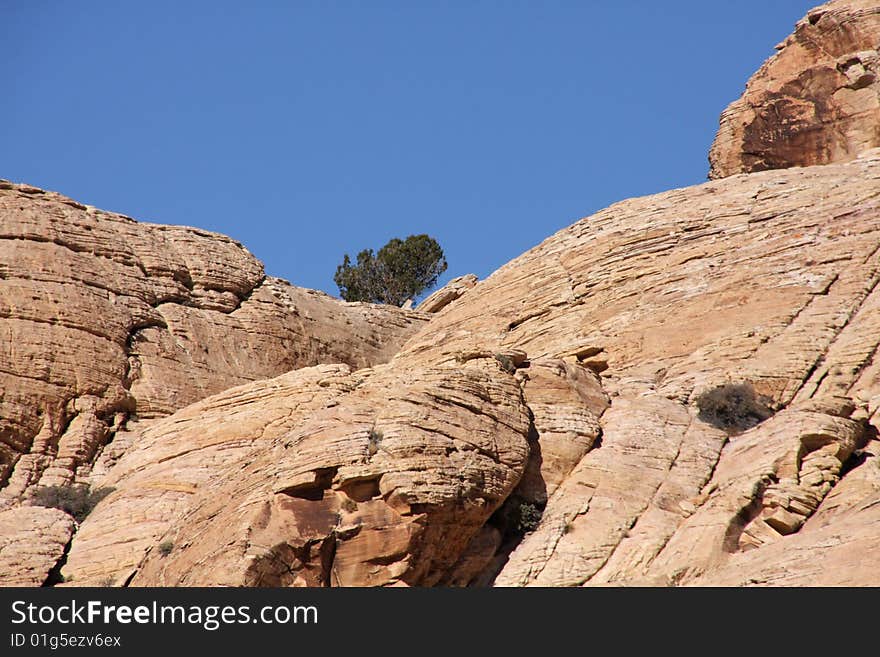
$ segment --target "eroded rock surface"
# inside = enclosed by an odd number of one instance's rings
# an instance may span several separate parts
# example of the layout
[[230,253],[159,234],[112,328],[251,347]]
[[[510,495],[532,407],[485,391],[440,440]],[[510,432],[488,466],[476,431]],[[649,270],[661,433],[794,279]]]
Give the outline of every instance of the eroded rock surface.
[[0,511],[0,578],[3,586],[40,586],[47,582],[49,574],[64,555],[75,527],[75,522],[71,516],[61,510],[38,507],[18,507]]
[[231,387],[317,363],[342,363],[358,368],[387,361],[410,334],[425,322],[424,315],[386,306],[344,303],[318,292],[302,289],[264,275],[262,265],[243,246],[226,237],[193,228],[148,224],[86,206],[55,193],[2,181],[0,185],[0,508],[10,508],[29,498],[36,486],[61,486],[88,481],[92,466],[105,447],[132,422],[163,417],[188,404]]
[[[107,391],[90,388],[76,398],[60,432],[50,417],[39,426],[34,445],[49,445],[58,433],[68,459],[89,460],[91,481],[112,491],[84,521],[66,548],[70,532],[47,515],[41,522],[59,537],[38,558],[47,562],[68,550],[62,574],[73,584],[301,586],[424,585],[880,585],[880,358],[880,149],[861,148],[859,121],[834,120],[847,145],[842,152],[780,136],[773,147],[789,143],[819,155],[822,166],[791,156],[752,162],[754,172],[615,204],[564,229],[461,294],[439,294],[435,314],[387,364],[354,370],[362,363],[304,368],[274,379],[248,382],[145,425],[108,421]],[[875,2],[832,2],[814,11],[756,79],[798,79],[813,93],[852,98],[823,83],[821,57],[840,58],[875,29]],[[117,436],[97,457],[83,458],[85,436],[104,431]],[[161,393],[132,385],[119,394],[127,401],[139,390],[163,413]],[[228,297],[210,295],[213,313],[236,316],[267,283],[226,313],[215,306]],[[871,91],[872,80],[857,76],[854,92]],[[193,319],[192,346],[208,333]],[[169,364],[196,351],[189,346],[169,359]],[[0,560],[22,552],[0,546]]]
[[418,307],[418,311],[429,313],[436,313],[443,309],[453,302],[462,297],[465,293],[476,285],[477,277],[471,273],[451,280],[443,287],[433,293],[421,302]]
[[880,6],[876,0],[834,0],[810,11],[796,26],[793,34],[776,47],[778,51],[749,81],[743,95],[723,112],[719,129],[710,153],[710,178],[720,178],[739,173],[847,161],[869,149],[880,146]]
[[[441,583],[452,571],[458,556],[520,479],[528,459],[529,418],[517,380],[491,359],[478,359],[461,368],[392,370],[385,366],[352,374],[333,383],[347,389],[339,400],[307,413],[301,406],[295,410],[296,427],[269,440],[265,431],[259,453],[228,454],[227,465],[194,491],[184,514],[159,513],[168,531],[155,537],[130,585],[348,586]],[[126,503],[109,498],[90,516],[75,543],[65,572],[75,570],[81,537],[94,537],[97,546],[81,548],[83,564],[108,540],[99,525],[109,527],[129,512]],[[189,481],[205,461],[187,456],[159,461],[148,444],[125,458],[150,460],[137,479],[151,481],[172,469]],[[272,403],[290,403],[291,390],[272,390]],[[119,481],[118,487],[137,500],[142,496],[128,481]],[[203,413],[188,431],[191,435],[210,420]],[[176,546],[165,556],[154,548],[161,541]],[[317,391],[309,383],[296,393],[307,397]],[[255,422],[266,416],[257,411]],[[252,385],[240,392],[252,394]],[[124,458],[117,470],[127,468]]]
[[[757,557],[795,540],[803,553],[858,564],[842,545],[821,538],[876,500],[870,446],[878,424],[880,378],[874,361],[879,339],[876,283],[880,280],[880,157],[867,156],[849,163],[760,173],[622,202],[570,226],[498,271],[435,317],[388,365],[342,375],[333,397],[324,406],[226,463],[165,457],[165,437],[172,445],[198,442],[195,428],[223,420],[204,417],[178,433],[171,430],[186,408],[116,464],[117,490],[88,517],[73,543],[65,572],[83,582],[88,555],[118,551],[109,528],[134,519],[118,496],[144,494],[128,487],[126,463],[139,463],[145,481],[171,469],[188,481],[197,463],[207,462],[203,481],[170,511],[160,513],[135,563],[106,559],[116,578],[128,573],[131,585],[579,585],[583,584],[699,584],[704,582],[768,580],[774,562]],[[697,399],[705,391],[733,382],[749,386],[778,413],[754,427],[733,432],[700,419]],[[532,527],[510,527],[511,500],[541,517]],[[305,379],[274,394],[271,405],[308,393]],[[880,524],[862,523],[856,541],[880,540]],[[268,420],[256,402],[246,402],[239,412],[253,412],[254,427]],[[876,571],[841,575],[841,581],[876,582]],[[167,556],[155,550],[160,543],[174,544]]]

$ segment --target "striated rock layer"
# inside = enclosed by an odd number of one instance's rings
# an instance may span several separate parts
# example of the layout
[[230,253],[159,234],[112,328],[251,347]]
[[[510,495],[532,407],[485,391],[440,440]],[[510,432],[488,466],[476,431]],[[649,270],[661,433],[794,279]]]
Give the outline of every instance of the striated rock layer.
[[229,387],[320,362],[336,362],[362,367],[386,361],[423,320],[416,314],[388,307],[343,303],[321,293],[300,289],[264,275],[262,266],[241,244],[223,236],[191,228],[138,223],[124,216],[103,212],[36,188],[0,182],[0,358],[0,476],[6,496],[19,495],[33,483],[63,484],[75,477],[127,417],[156,418]]
[[[119,301],[155,335],[127,346],[124,356],[136,355],[117,388],[88,382],[117,381],[95,363],[80,361],[74,400],[60,426],[46,410],[29,453],[55,455],[51,436],[63,436],[57,448],[90,443],[82,436],[116,436],[95,460],[85,448],[74,450],[73,463],[88,463],[89,481],[108,494],[74,531],[66,514],[49,510],[22,516],[19,508],[0,513],[7,539],[0,543],[0,564],[16,569],[16,583],[34,583],[46,568],[69,584],[286,586],[445,585],[463,586],[702,585],[880,585],[880,200],[880,149],[859,138],[859,122],[819,120],[850,140],[842,151],[801,143],[823,166],[795,158],[784,110],[769,142],[785,156],[752,161],[745,173],[614,205],[559,232],[482,281],[463,279],[431,299],[432,317],[387,364],[369,366],[346,359],[236,386],[160,419],[122,425],[107,413],[132,402],[155,417],[173,408],[159,382],[181,361],[192,369],[209,320],[238,319],[270,282],[247,282],[248,262],[219,278],[246,281],[218,289],[210,264],[188,264],[187,303]],[[873,2],[833,2],[810,14],[784,49],[754,79],[796,77],[829,107],[844,97],[799,49],[838,59],[875,28]],[[135,254],[142,276],[172,283],[174,266]],[[20,359],[28,334],[18,333],[9,355],[44,373],[48,357]],[[9,314],[40,318],[49,311],[17,300]],[[270,357],[236,347],[220,361]],[[26,538],[38,530],[48,537],[38,548]],[[857,93],[874,83],[858,73]],[[53,324],[75,323],[59,310]]]
[[[193,228],[148,224],[86,206],[58,194],[0,180],[0,510],[31,501],[35,488],[88,483],[94,462],[106,447],[116,458],[125,448],[116,442],[132,425],[160,417],[227,388],[318,363],[341,363],[357,368],[386,362],[425,320],[424,315],[391,307],[341,302],[319,292],[298,288],[264,275],[262,265],[242,245],[226,237]],[[0,583],[19,581],[9,570],[0,569]],[[11,548],[0,544],[0,562]],[[32,538],[42,542],[41,529]]]
[[[495,580],[500,585],[570,585],[616,583],[711,583],[719,581],[812,583],[816,563],[826,559],[823,580],[877,584],[880,555],[846,551],[847,540],[863,544],[880,541],[880,526],[872,514],[879,495],[873,445],[880,420],[880,373],[875,358],[880,337],[880,152],[874,151],[851,163],[738,176],[694,187],[619,203],[564,230],[501,269],[416,335],[392,363],[399,367],[417,362],[451,365],[462,351],[520,349],[531,358],[556,357],[598,372],[612,403],[600,416],[601,438],[580,458],[573,454],[569,472],[548,497],[540,524],[515,547]],[[699,395],[729,382],[748,384],[778,412],[775,417],[735,437],[698,417]],[[786,565],[782,543],[795,542],[806,558]],[[760,559],[763,551],[775,551],[776,558]]]
[[[64,572],[76,581],[126,580],[132,585],[526,585],[760,583],[812,584],[821,562],[823,583],[880,584],[880,557],[863,546],[880,541],[880,486],[876,434],[880,421],[880,366],[874,361],[880,336],[880,151],[849,163],[744,175],[618,203],[561,231],[481,282],[433,318],[387,365],[356,372],[305,370],[272,381],[249,384],[179,412],[143,434],[107,475],[116,492],[100,503],[75,536]],[[732,382],[750,387],[774,417],[735,433],[699,414],[700,395]],[[201,445],[224,458],[189,456],[186,446]],[[284,422],[275,419],[280,408],[291,409]],[[137,538],[112,529],[130,525]]]
[[739,173],[847,161],[868,149],[880,146],[880,3],[876,0],[835,0],[811,10],[796,26],[794,34],[777,46],[778,51],[749,81],[742,97],[730,105],[721,116],[720,128],[710,151],[710,178],[719,178]]

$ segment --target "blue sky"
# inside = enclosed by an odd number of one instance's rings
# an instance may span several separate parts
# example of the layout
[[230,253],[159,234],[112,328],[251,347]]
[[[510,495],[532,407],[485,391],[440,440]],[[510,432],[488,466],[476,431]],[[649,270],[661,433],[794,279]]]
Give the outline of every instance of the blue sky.
[[148,221],[196,226],[233,236],[264,262],[268,273],[337,295],[332,278],[343,253],[381,247],[389,238],[428,232],[443,245],[450,268],[441,280],[471,272],[482,278],[559,229],[613,202],[706,180],[707,154],[723,108],[742,93],[745,82],[817,0],[666,1],[569,1],[179,2],[0,0],[0,54],[6,70],[1,116],[0,177],[58,191],[83,202]]

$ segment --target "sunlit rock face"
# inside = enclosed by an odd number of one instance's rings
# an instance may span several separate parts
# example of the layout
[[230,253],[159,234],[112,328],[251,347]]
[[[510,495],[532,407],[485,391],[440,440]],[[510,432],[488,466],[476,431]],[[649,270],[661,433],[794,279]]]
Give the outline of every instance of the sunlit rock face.
[[739,173],[849,161],[869,149],[880,147],[880,6],[877,0],[836,0],[813,9],[796,25],[794,33],[776,47],[778,51],[749,81],[742,97],[731,104],[722,114],[720,127],[710,153],[710,178],[720,178]]
[[[240,245],[189,229],[145,228],[25,187],[6,186],[0,198],[16,207],[47,203],[9,224],[25,236],[0,241],[19,255],[1,261],[8,370],[2,380],[7,507],[0,512],[0,572],[17,584],[152,586],[357,586],[880,585],[880,188],[880,149],[858,146],[840,156],[739,169],[703,184],[617,203],[551,236],[480,282],[464,277],[429,300],[429,315],[339,302],[266,279]],[[823,108],[839,102],[840,89],[814,70],[826,56],[838,62],[877,28],[875,2],[836,2],[812,11],[781,50],[752,80],[803,80]],[[86,517],[33,506],[48,484],[75,479],[105,493]],[[871,53],[839,71],[855,92],[871,91]],[[120,274],[89,274],[89,267],[121,267],[126,285],[109,286]],[[44,279],[61,280],[65,294],[48,295]],[[106,247],[109,229],[134,235]],[[70,229],[66,212],[91,229]],[[782,129],[772,147],[793,143]],[[820,37],[838,45],[809,50]],[[39,250],[60,249],[57,261]]]
[[[384,306],[345,303],[318,292],[302,289],[264,275],[262,264],[241,245],[228,237],[192,228],[150,224],[88,207],[62,195],[0,180],[0,510],[29,504],[37,487],[86,486],[98,461],[101,472],[122,452],[135,428],[230,387],[319,363],[341,363],[360,368],[387,361],[426,320],[422,314]],[[40,513],[21,525],[22,531],[31,526],[38,543],[51,516]],[[0,582],[19,581],[13,570],[0,569]],[[0,560],[19,542],[0,544]],[[70,533],[54,520],[51,536]],[[49,567],[36,568],[46,577]]]

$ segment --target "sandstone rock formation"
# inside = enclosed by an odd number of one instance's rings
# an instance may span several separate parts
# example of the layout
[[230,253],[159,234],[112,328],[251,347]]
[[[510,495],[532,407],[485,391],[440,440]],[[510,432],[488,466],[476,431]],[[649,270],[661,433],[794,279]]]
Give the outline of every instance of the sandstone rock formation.
[[254,585],[333,586],[443,583],[462,550],[517,483],[527,462],[529,418],[517,381],[492,359],[477,359],[459,368],[375,369],[337,404],[313,414],[249,463],[239,465],[235,476],[224,476],[219,489],[210,486],[195,496],[187,512],[173,524],[166,537],[181,548],[166,557],[151,551],[132,585]]
[[835,0],[811,10],[796,26],[794,34],[777,46],[778,51],[749,81],[742,97],[730,105],[722,114],[720,127],[710,153],[710,178],[719,178],[739,173],[848,161],[868,149],[880,146],[880,7],[875,0]]
[[[880,148],[860,148],[839,162],[754,172],[618,203],[564,229],[459,295],[440,294],[431,319],[387,363],[365,367],[351,361],[307,367],[270,379],[246,382],[144,425],[129,423],[89,466],[89,482],[111,492],[79,526],[64,556],[65,516],[32,516],[53,537],[42,550],[0,548],[0,563],[30,563],[18,581],[37,581],[41,563],[72,585],[400,586],[762,585],[880,585],[880,159]],[[809,26],[836,19],[839,31],[856,34],[873,27],[872,3],[834,2]],[[101,430],[101,396],[77,397],[76,435]],[[0,515],[0,526],[14,526],[18,518]]]
[[173,518],[186,509],[190,499],[203,488],[219,482],[219,473],[229,469],[233,478],[242,466],[272,444],[273,439],[298,425],[311,414],[335,404],[342,392],[353,387],[349,367],[345,365],[321,365],[296,370],[277,377],[234,388],[192,405],[168,418],[157,421],[138,433],[123,454],[109,464],[99,460],[91,478],[92,486],[113,491],[83,523],[71,548],[64,571],[65,577],[82,584],[122,583],[129,579],[146,552],[157,547]]
[[102,450],[129,422],[165,416],[184,406],[230,387],[317,363],[342,363],[361,368],[386,361],[425,320],[421,314],[384,306],[344,303],[318,292],[301,289],[264,275],[262,265],[243,246],[228,238],[192,228],[147,224],[83,205],[58,194],[2,181],[0,190],[0,509],[29,498],[35,486],[58,486],[87,481],[92,465]]
[[41,586],[62,558],[75,528],[74,519],[62,510],[37,507],[18,507],[0,511],[0,580],[3,586]]
[[438,312],[462,296],[475,285],[477,281],[477,277],[471,273],[451,280],[442,288],[429,296],[419,304],[418,311],[429,313],[434,313]]
[[[133,585],[307,585],[446,584],[553,585],[778,581],[808,584],[814,567],[807,557],[776,575],[780,543],[795,542],[816,559],[849,559],[838,523],[858,542],[880,541],[880,524],[871,516],[878,493],[875,431],[880,421],[880,372],[873,359],[879,341],[880,151],[849,163],[751,174],[617,204],[569,227],[502,268],[429,322],[388,365],[350,374],[318,388],[305,369],[283,386],[265,381],[234,390],[231,399],[259,397],[266,385],[278,386],[269,405],[295,408],[289,426],[276,424],[261,402],[249,401],[237,410],[251,420],[229,422],[223,394],[166,419],[121,458],[107,479],[116,489],[82,525],[63,571],[76,581],[127,580]],[[738,436],[700,419],[697,401],[701,394],[731,381],[751,385],[778,413]],[[227,459],[187,458],[185,445],[199,444],[201,430],[222,423],[229,441],[250,441],[252,449],[226,452]],[[511,503],[544,510],[540,523],[523,537],[503,519]],[[145,527],[135,563],[119,544],[127,539],[109,529],[122,524]],[[845,581],[876,582],[875,557],[863,554]],[[132,510],[157,481],[168,488],[153,498],[149,526]],[[295,410],[319,388],[321,409]],[[176,547],[168,556],[156,551],[166,541]]]
[[[848,164],[765,172],[619,203],[561,232],[502,268],[411,340],[392,363],[395,367],[422,361],[452,365],[459,351],[521,349],[531,360],[554,356],[599,372],[612,405],[600,415],[601,443],[582,456],[548,500],[540,526],[516,547],[495,581],[505,585],[578,585],[588,583],[697,583],[746,549],[757,554],[780,541],[797,540],[812,547],[803,549],[820,561],[829,542],[810,537],[812,514],[823,515],[825,498],[850,477],[872,477],[877,467],[870,450],[880,419],[880,383],[874,358],[880,337],[877,284],[880,275],[880,151]],[[782,409],[776,417],[734,438],[698,418],[698,395],[728,382],[746,382]],[[859,556],[859,574],[840,576],[877,584],[874,557]],[[852,538],[880,541],[880,524],[865,522]],[[753,556],[731,571],[743,579],[764,580],[745,566],[762,563]],[[786,582],[809,583],[809,573],[788,571]],[[770,450],[760,459],[746,447]],[[830,511],[825,522],[834,525],[838,517]],[[690,534],[689,517],[702,537]]]

